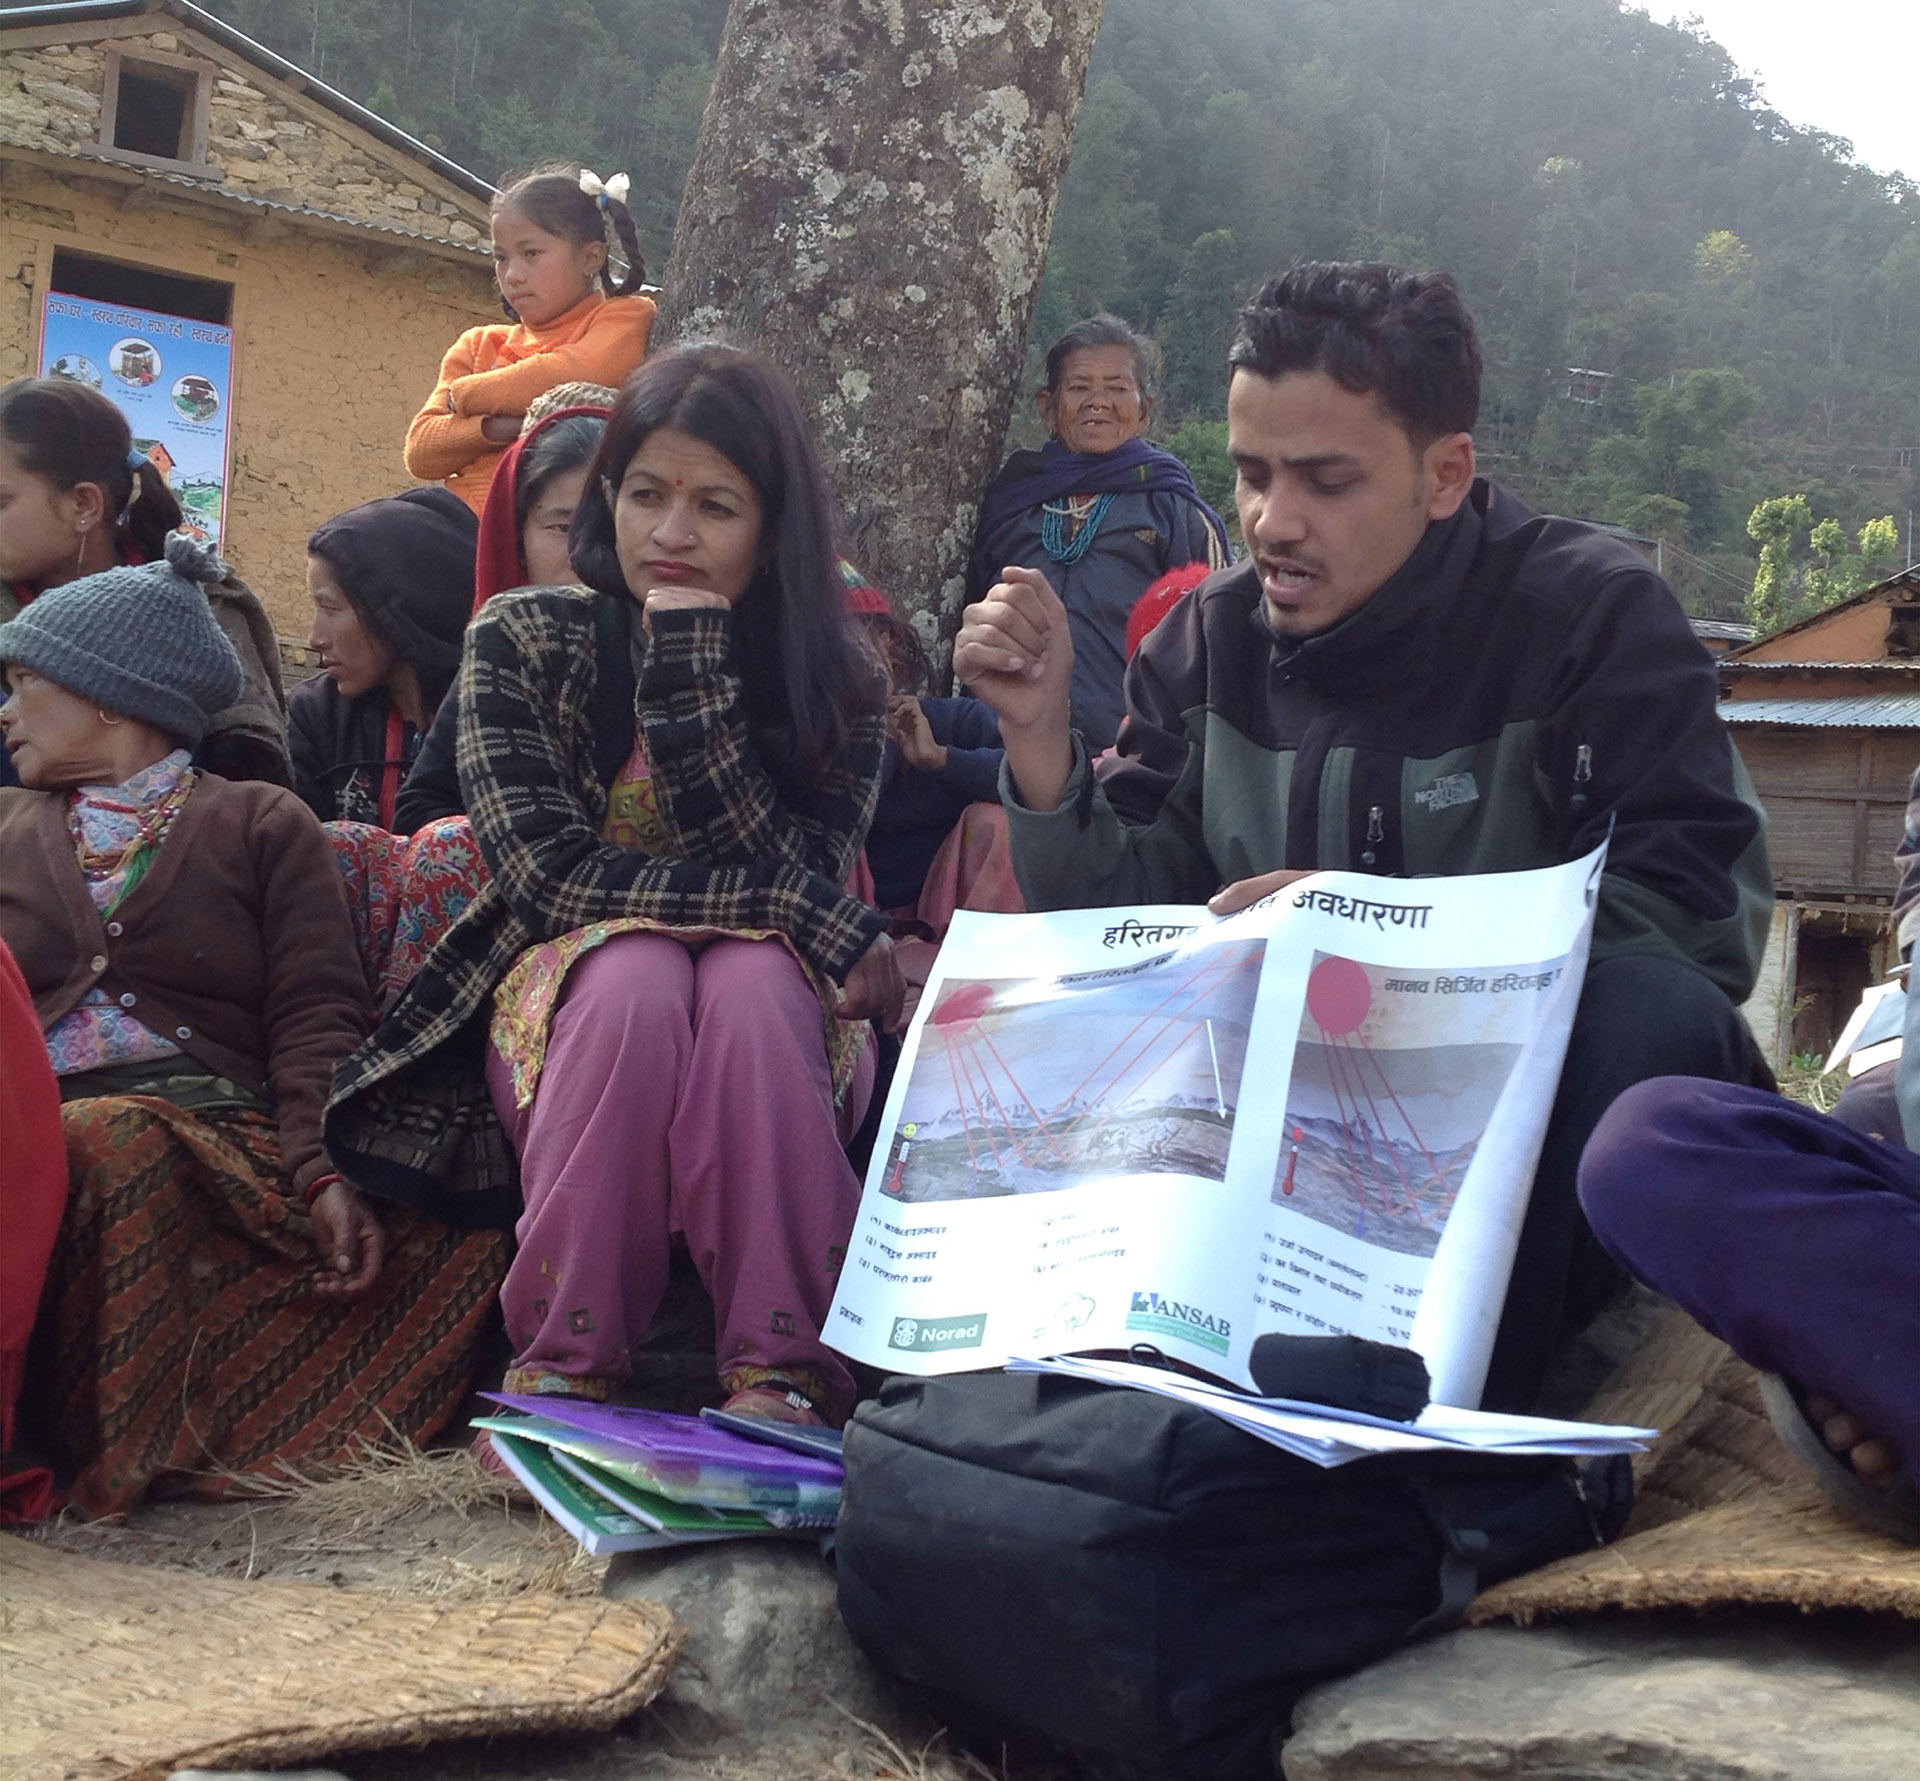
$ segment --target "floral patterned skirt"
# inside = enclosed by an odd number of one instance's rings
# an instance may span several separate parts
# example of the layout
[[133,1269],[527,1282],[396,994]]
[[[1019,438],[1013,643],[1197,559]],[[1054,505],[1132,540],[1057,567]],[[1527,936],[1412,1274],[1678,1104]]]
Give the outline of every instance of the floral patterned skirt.
[[364,823],[332,822],[324,823],[346,888],[360,953],[380,1011],[384,1012],[407,985],[430,951],[487,881],[487,869],[466,817],[441,819],[406,837]]

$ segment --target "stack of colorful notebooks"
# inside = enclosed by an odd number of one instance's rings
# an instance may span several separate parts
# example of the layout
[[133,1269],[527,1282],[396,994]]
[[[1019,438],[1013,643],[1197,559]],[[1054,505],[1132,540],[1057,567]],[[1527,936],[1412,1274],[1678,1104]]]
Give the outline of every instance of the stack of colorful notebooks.
[[541,1505],[592,1555],[744,1537],[817,1537],[837,1519],[843,1475],[838,1432],[710,1411],[693,1416],[552,1397],[485,1393],[509,1413],[474,1419],[473,1427],[487,1430],[500,1457]]

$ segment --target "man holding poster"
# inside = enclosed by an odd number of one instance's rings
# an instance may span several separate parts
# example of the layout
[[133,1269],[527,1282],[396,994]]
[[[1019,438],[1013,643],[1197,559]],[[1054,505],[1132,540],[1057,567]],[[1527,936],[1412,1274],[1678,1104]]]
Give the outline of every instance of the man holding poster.
[[1227,416],[1239,519],[1252,559],[1211,577],[1183,599],[1133,658],[1116,761],[1097,779],[1067,716],[1072,652],[1064,611],[1041,573],[1016,567],[964,614],[953,668],[1000,716],[1013,856],[1029,909],[1201,902],[1226,916],[1313,870],[1338,870],[1400,879],[1561,866],[1608,842],[1588,966],[1484,1391],[1489,1408],[1530,1409],[1557,1338],[1597,1311],[1619,1277],[1580,1219],[1573,1177],[1587,1134],[1629,1084],[1659,1074],[1746,1081],[1765,1071],[1734,1005],[1750,992],[1772,904],[1762,813],[1715,707],[1714,670],[1665,584],[1633,550],[1584,524],[1535,514],[1473,471],[1481,360],[1473,324],[1450,277],[1362,265],[1308,265],[1270,282],[1246,310],[1232,355]]

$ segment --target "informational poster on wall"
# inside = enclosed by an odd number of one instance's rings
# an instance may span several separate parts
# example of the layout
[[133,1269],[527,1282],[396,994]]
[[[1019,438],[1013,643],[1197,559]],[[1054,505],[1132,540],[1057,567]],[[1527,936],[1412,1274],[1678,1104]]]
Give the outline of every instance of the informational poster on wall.
[[40,375],[78,381],[108,397],[126,415],[136,444],[158,468],[182,506],[186,530],[216,545],[223,539],[228,476],[232,330],[224,326],[57,292],[46,295],[41,336]]
[[1224,920],[1199,907],[1108,908],[1019,916],[957,914],[927,985],[894,1078],[826,1337],[835,1348],[887,1371],[927,1373],[996,1366],[1009,1358],[1149,1346],[1241,1385],[1260,1333],[1349,1333],[1413,1347],[1427,1359],[1437,1403],[1476,1405],[1584,972],[1602,853],[1549,870],[1413,881],[1318,873]]

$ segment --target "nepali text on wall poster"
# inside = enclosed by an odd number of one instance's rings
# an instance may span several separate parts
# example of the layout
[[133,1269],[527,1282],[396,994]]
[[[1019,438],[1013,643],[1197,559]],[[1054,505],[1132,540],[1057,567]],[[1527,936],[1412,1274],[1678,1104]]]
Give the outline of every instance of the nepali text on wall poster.
[[111,399],[127,418],[136,444],[158,468],[182,506],[185,528],[208,542],[222,543],[228,477],[232,336],[230,327],[53,291],[46,296],[41,330],[40,375],[77,380]]

